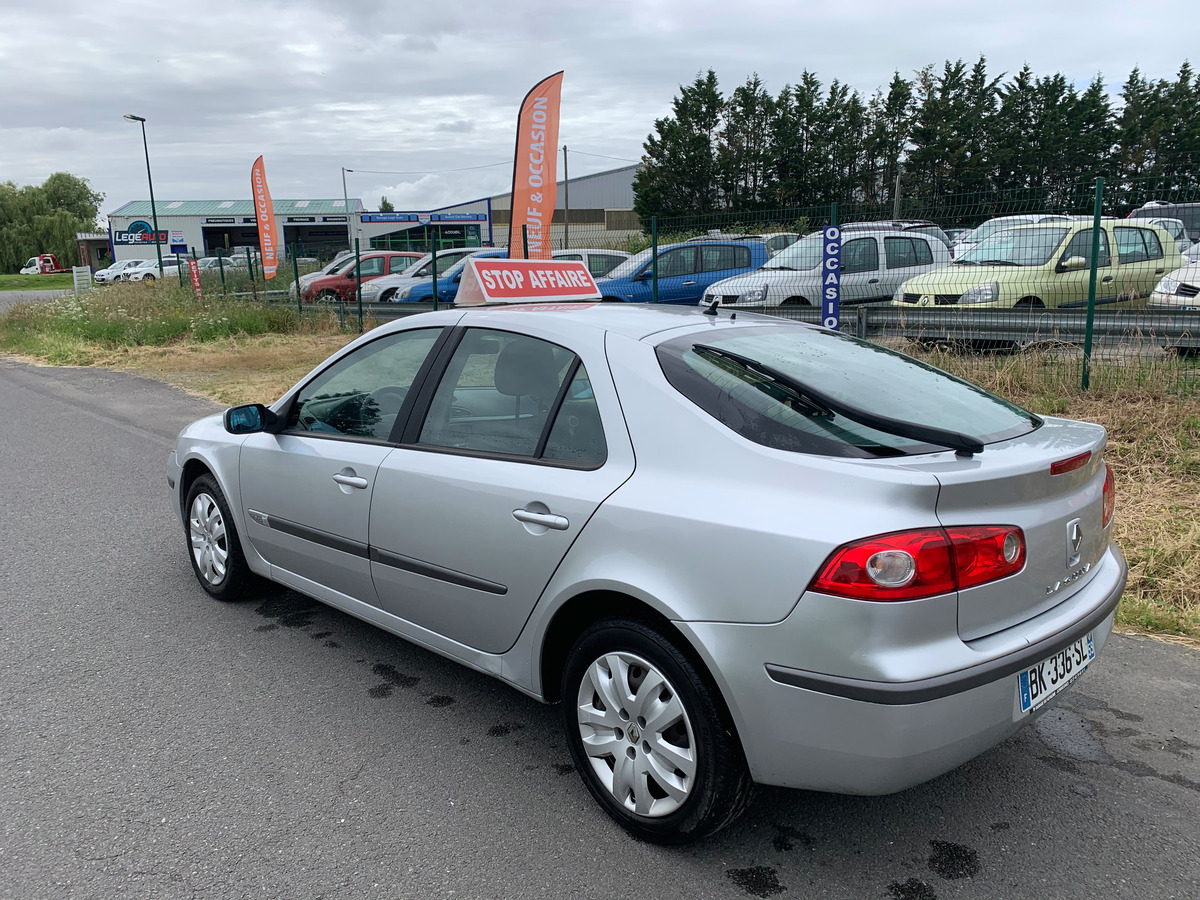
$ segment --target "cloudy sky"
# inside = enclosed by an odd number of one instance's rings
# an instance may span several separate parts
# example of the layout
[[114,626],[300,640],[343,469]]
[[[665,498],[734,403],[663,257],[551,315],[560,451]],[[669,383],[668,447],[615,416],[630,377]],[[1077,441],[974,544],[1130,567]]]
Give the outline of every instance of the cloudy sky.
[[898,72],[907,77],[925,64],[987,56],[991,73],[1014,72],[1027,62],[1038,76],[1060,71],[1081,87],[1100,72],[1114,95],[1135,65],[1151,78],[1170,78],[1197,49],[1200,17],[1194,2],[1131,3],[1127,0],[983,2],[751,0],[509,0],[503,4],[476,0],[311,0],[178,3],[0,0],[0,180],[35,185],[59,169],[87,178],[105,197],[103,212],[148,195],[140,130],[122,114],[145,116],[156,199],[249,199],[251,162],[264,153],[272,193],[277,199],[341,197],[344,166],[349,194],[374,209],[385,193],[398,209],[429,209],[505,191],[510,186],[516,107],[536,80],[565,69],[560,144],[567,144],[572,177],[636,161],[655,119],[668,113],[679,86],[712,67],[728,92],[757,72],[773,94],[809,68],[827,84],[835,76],[867,96]]

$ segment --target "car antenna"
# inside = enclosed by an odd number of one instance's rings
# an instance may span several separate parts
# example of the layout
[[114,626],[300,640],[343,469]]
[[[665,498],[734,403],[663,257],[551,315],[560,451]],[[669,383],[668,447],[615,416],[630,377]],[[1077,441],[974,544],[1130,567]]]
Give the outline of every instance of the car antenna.
[[712,302],[707,309],[704,314],[706,315],[715,316],[717,315],[717,309],[719,305],[719,299],[717,299],[712,301]]

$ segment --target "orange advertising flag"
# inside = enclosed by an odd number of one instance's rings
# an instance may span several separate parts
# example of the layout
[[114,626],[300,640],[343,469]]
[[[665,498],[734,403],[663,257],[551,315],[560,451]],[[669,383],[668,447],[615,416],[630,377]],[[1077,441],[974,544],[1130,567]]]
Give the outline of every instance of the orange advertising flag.
[[[539,82],[526,96],[519,111],[511,201],[512,205],[509,238],[509,256],[514,258],[551,259],[550,227],[556,202],[556,169],[562,78],[561,71]],[[526,256],[524,245],[523,225],[528,238],[528,252]]]
[[259,156],[252,168],[252,193],[259,234],[261,255],[261,263],[264,279],[275,278],[277,267],[277,248],[281,235],[277,229],[271,196],[266,179],[263,157]]

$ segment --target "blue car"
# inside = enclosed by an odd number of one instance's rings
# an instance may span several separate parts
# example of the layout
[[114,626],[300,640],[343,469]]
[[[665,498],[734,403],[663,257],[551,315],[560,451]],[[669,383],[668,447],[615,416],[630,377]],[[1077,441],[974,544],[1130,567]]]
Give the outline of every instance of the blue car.
[[[690,242],[659,246],[657,260],[658,302],[665,304],[697,305],[707,287],[720,280],[760,268],[768,260],[768,249],[762,240],[719,241],[711,242]],[[635,255],[612,270],[607,277],[595,280],[605,300],[644,303],[654,302],[651,251],[647,249]]]
[[[507,250],[486,250],[460,259],[448,268],[443,276],[437,280],[438,298],[439,302],[452,303],[455,298],[467,260],[475,258],[497,257],[506,258],[508,254]],[[425,281],[404,289],[395,297],[395,301],[408,303],[423,302],[432,302],[433,296],[432,281]]]

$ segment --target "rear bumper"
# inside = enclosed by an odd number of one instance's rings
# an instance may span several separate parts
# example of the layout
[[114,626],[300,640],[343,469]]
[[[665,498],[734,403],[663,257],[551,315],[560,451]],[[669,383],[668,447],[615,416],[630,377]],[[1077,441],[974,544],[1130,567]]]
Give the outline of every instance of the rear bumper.
[[[1096,576],[1067,602],[1006,631],[970,645],[958,641],[957,651],[942,637],[932,638],[925,654],[906,647],[904,658],[920,657],[928,667],[943,659],[957,664],[912,680],[880,680],[830,675],[777,662],[782,648],[811,642],[813,635],[796,633],[807,623],[787,620],[769,627],[705,623],[680,623],[707,656],[734,718],[753,777],[764,784],[855,794],[885,794],[920,784],[966,762],[1002,741],[1054,703],[1031,714],[1021,712],[1016,675],[1091,632],[1098,657],[1109,635],[1126,577],[1126,564],[1114,545],[1105,553]],[[850,647],[850,656],[869,653],[870,636],[865,634],[862,647]]]

